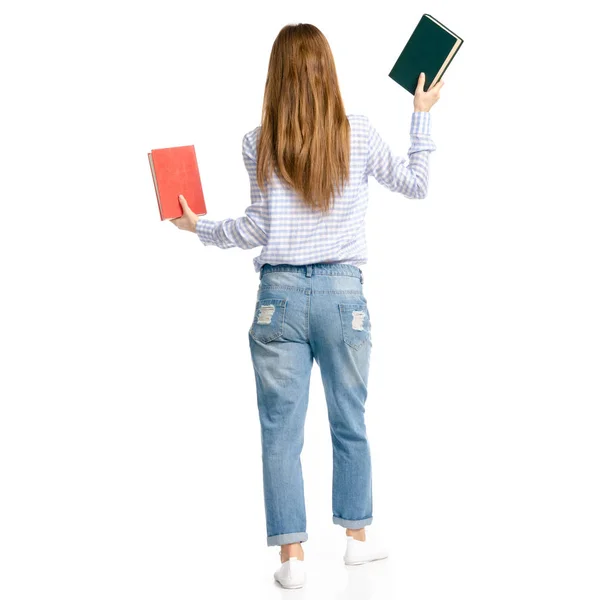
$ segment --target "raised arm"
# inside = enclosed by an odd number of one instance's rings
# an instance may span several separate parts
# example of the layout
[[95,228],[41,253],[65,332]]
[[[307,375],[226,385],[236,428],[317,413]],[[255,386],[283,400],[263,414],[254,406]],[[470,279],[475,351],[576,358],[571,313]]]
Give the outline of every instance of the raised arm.
[[431,137],[431,113],[424,111],[414,111],[411,118],[410,137],[411,143],[408,153],[408,157],[394,155],[388,145],[369,121],[368,126],[368,157],[366,167],[367,175],[373,176],[378,182],[394,192],[398,192],[409,198],[425,198],[428,190],[429,154],[437,149]]

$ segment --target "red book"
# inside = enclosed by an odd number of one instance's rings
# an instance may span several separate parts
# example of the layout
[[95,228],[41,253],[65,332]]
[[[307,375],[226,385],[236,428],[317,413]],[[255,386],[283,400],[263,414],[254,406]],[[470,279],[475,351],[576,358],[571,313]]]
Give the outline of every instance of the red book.
[[177,218],[184,214],[178,198],[180,194],[184,196],[191,210],[198,215],[206,215],[206,209],[196,156],[194,145],[150,150],[148,156],[156,193],[161,220]]

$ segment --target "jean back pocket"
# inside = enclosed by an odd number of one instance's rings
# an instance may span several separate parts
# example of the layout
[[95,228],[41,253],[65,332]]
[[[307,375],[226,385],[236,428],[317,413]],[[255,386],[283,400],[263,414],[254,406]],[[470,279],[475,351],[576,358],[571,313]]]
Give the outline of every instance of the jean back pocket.
[[339,312],[341,320],[343,337],[345,343],[353,349],[358,349],[368,340],[370,340],[371,332],[371,325],[369,312],[366,302],[361,301],[353,303],[339,303]]
[[272,341],[282,336],[285,322],[285,313],[287,305],[287,299],[275,298],[276,299],[261,298],[256,303],[254,318],[249,334],[257,341],[265,343]]

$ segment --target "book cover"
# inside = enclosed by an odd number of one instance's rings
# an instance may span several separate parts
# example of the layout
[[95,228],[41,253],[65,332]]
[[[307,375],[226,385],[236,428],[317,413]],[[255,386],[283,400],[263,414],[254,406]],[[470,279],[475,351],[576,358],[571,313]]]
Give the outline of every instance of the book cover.
[[441,23],[431,15],[426,13],[421,18],[389,74],[393,80],[414,95],[416,91],[419,76],[421,72],[425,73],[424,91],[427,91],[438,83],[462,45],[464,40]]
[[191,210],[197,215],[206,215],[206,209],[194,145],[155,149],[148,153],[148,157],[158,203],[159,212],[161,220],[181,217],[183,213],[179,200],[179,193],[184,196]]

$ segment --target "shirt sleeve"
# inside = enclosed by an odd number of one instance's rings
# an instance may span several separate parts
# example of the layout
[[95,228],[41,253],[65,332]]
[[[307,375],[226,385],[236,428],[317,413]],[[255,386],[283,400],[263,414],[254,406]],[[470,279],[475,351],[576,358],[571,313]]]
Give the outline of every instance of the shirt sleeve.
[[234,219],[230,218],[219,221],[208,220],[200,216],[196,225],[196,232],[201,242],[205,245],[214,245],[224,249],[235,247],[246,249],[262,246],[267,244],[266,221],[266,200],[256,182],[256,162],[255,149],[251,147],[248,133],[243,137],[242,148],[243,159],[249,176],[251,189],[251,204],[245,209],[245,215]]
[[412,113],[410,132],[411,145],[408,151],[408,158],[403,156],[395,156],[375,128],[368,121],[368,156],[366,168],[367,175],[371,175],[381,184],[394,192],[398,192],[409,198],[425,198],[428,190],[429,162],[430,153],[437,149],[431,137],[431,113],[426,111],[416,111]]

